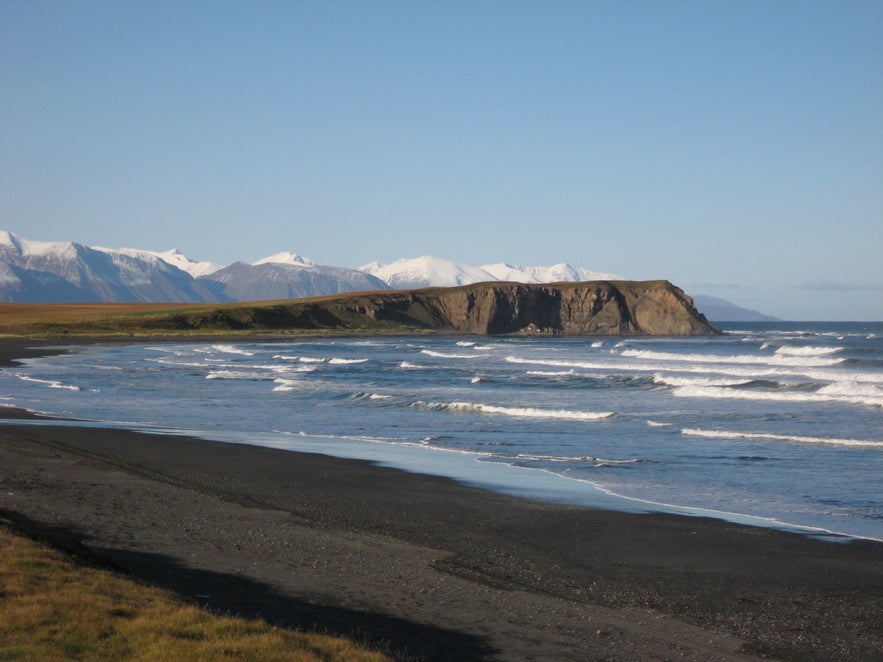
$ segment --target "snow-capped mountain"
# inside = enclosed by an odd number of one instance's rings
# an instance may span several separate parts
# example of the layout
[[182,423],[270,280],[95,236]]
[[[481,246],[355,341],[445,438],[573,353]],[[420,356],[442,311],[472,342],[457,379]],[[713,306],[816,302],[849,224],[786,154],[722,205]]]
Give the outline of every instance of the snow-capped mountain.
[[503,281],[530,283],[574,282],[598,280],[623,280],[622,277],[612,274],[591,271],[564,263],[560,263],[549,267],[525,266],[497,263],[499,264],[484,265],[480,268],[492,275],[497,279]]
[[[549,267],[530,267],[503,263],[475,266],[428,256],[399,260],[386,265],[374,261],[356,270],[318,264],[295,252],[280,252],[248,264],[237,262],[224,268],[210,262],[196,262],[177,250],[158,252],[129,248],[117,249],[90,247],[74,242],[53,242],[29,240],[5,231],[0,231],[0,302],[212,302],[278,299],[337,294],[344,292],[463,285],[491,281],[543,283],[596,280],[623,280],[619,276],[591,271],[562,263]],[[770,318],[754,311],[739,308],[721,299],[696,295],[696,304],[710,319],[742,321]]]
[[376,262],[361,266],[359,270],[377,277],[394,289],[402,289],[432,286],[453,286],[492,281],[501,281],[529,283],[572,282],[592,280],[622,280],[619,276],[589,271],[563,263],[548,267],[526,267],[504,263],[485,265],[478,267],[428,256],[418,258],[402,259],[386,265]]
[[359,268],[359,270],[376,277],[394,289],[404,289],[434,286],[456,286],[488,281],[499,280],[481,268],[428,256],[416,258],[401,259],[387,265],[375,262]]
[[158,259],[165,263],[175,267],[190,274],[194,278],[209,274],[220,269],[222,265],[205,261],[197,262],[190,259],[177,249],[161,252],[127,248],[113,249],[95,246],[94,249],[112,255],[122,255],[153,263]]
[[154,253],[152,254],[170,264],[188,273],[195,278],[208,275],[220,269],[223,265],[207,261],[193,261],[177,249],[172,249],[168,251]]
[[315,262],[296,253],[285,251],[260,259],[253,263],[255,266],[263,264],[284,264],[303,267],[312,267],[317,266]]
[[0,232],[0,300],[26,302],[123,301],[193,301],[198,302],[275,299],[333,294],[355,291],[465,285],[485,281],[503,280],[528,283],[553,282],[615,278],[563,264],[547,267],[526,267],[498,264],[479,267],[428,256],[399,260],[387,265],[375,262],[355,270],[319,264],[298,253],[283,251],[248,264],[240,262],[224,267],[208,261],[197,262],[175,249],[163,252],[129,248],[88,247],[74,242],[47,242],[28,240],[8,232]]
[[44,242],[25,239],[3,230],[0,234],[0,300],[24,302],[179,301],[217,301],[217,297],[207,284],[195,281],[191,276],[161,259],[142,251],[101,249],[84,246],[75,242]]

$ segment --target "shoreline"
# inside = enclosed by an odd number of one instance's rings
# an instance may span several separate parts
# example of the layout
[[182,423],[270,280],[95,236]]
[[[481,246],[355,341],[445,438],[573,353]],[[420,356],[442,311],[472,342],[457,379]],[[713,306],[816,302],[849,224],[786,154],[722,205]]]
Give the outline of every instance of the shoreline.
[[[95,427],[29,424],[0,426],[0,506],[29,527],[74,537],[141,579],[166,586],[213,609],[263,617],[275,624],[327,630],[362,638],[407,659],[634,659],[638,658],[753,659],[763,655],[789,659],[858,659],[883,655],[879,618],[883,593],[883,544],[858,540],[843,544],[707,518],[656,514],[634,514],[534,501],[469,487],[449,479],[391,469],[369,462],[301,452]],[[40,355],[41,347],[81,344],[64,340],[11,342],[0,340],[0,362]]]
[[[862,540],[883,543],[883,537],[861,532],[848,532],[815,524],[790,522],[773,516],[764,516],[697,506],[689,506],[622,495],[590,482],[541,471],[529,471],[515,488],[510,476],[503,476],[496,466],[483,466],[480,472],[448,458],[441,463],[446,469],[433,471],[420,459],[414,460],[409,448],[392,449],[384,447],[331,449],[324,443],[316,444],[310,434],[296,440],[297,448],[285,448],[291,452],[316,453],[336,458],[369,461],[407,472],[445,477],[466,485],[521,498],[556,504],[640,514],[658,513],[687,517],[710,518],[732,523],[778,530],[835,542]],[[0,338],[0,367],[11,367],[20,359],[62,354],[90,346],[114,346],[138,344],[216,343],[221,344],[250,342],[267,343],[339,338],[338,334],[230,334],[211,335],[197,334],[170,334],[158,337],[133,337],[105,336],[52,339]],[[248,441],[249,433],[229,434],[197,430],[132,425],[123,427],[129,430],[200,438],[223,443],[265,443]],[[114,423],[75,418],[58,417],[40,412],[0,405],[0,419],[69,420],[73,426],[118,427]],[[574,480],[586,489],[567,489],[568,480]],[[271,438],[267,445],[274,448],[282,447]],[[255,437],[264,437],[266,433],[255,431]],[[370,334],[354,334],[358,337],[375,337]]]

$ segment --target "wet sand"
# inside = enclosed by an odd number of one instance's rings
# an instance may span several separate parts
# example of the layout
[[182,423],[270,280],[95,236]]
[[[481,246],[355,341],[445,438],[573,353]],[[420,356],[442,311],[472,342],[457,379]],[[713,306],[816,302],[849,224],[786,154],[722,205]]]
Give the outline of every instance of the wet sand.
[[[831,543],[789,533],[701,518],[630,514],[535,502],[463,486],[447,479],[399,471],[356,460],[136,432],[8,421],[0,426],[0,509],[23,527],[60,539],[79,541],[123,570],[217,610],[262,617],[276,624],[350,635],[405,659],[452,660],[816,659],[827,660],[883,659],[883,544],[869,542]],[[0,362],[24,355],[34,343],[0,342]],[[27,417],[27,412],[0,412]]]

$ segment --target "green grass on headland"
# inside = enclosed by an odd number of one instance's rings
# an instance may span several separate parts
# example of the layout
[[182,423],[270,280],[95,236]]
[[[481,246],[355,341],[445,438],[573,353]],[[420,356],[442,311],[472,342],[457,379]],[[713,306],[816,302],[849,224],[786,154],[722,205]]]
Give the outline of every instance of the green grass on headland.
[[300,662],[314,662],[331,660],[377,662],[390,659],[379,653],[368,651],[347,640],[273,627],[262,621],[218,616],[185,602],[168,592],[141,584],[107,570],[84,565],[59,550],[19,535],[0,516],[0,660],[45,661],[75,660],[212,661],[225,659]]
[[58,304],[22,304],[0,303],[0,336],[57,338],[62,337],[88,337],[92,336],[147,337],[185,335],[248,335],[258,333],[399,332],[415,332],[423,329],[396,321],[375,320],[356,307],[348,305],[348,297],[342,296],[280,301],[220,304],[120,303]]

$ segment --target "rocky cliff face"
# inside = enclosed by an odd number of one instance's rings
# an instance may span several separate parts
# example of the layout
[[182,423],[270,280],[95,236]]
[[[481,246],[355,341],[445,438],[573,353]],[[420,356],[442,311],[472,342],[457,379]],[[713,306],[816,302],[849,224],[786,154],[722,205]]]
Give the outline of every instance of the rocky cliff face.
[[666,281],[594,281],[590,282],[533,285],[493,282],[450,288],[438,288],[359,295],[340,301],[328,311],[339,308],[340,317],[367,317],[373,321],[485,335],[509,334],[616,335],[703,335],[720,333],[695,308],[691,299],[683,291]]

